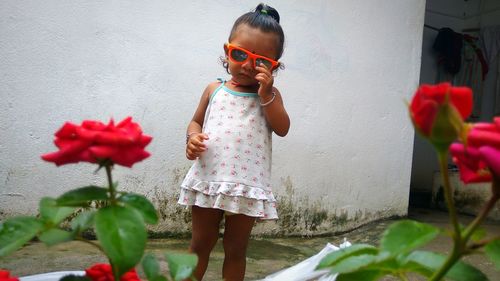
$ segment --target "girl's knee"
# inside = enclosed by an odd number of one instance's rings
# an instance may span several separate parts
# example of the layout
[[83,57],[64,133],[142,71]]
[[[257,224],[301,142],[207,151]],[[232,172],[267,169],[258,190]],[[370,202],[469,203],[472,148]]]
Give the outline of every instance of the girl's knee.
[[223,242],[224,251],[226,258],[237,259],[244,259],[246,258],[247,244],[242,241],[235,241],[227,239],[224,239]]
[[217,238],[211,241],[207,240],[193,240],[191,241],[190,250],[191,251],[198,254],[206,255],[210,254],[210,253],[214,247],[217,241]]

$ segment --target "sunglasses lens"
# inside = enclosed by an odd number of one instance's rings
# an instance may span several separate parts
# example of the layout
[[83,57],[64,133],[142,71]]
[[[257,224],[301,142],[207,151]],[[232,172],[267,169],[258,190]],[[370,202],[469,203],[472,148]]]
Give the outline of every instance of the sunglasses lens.
[[246,60],[248,57],[248,55],[244,52],[240,50],[236,49],[232,49],[230,52],[230,55],[232,59],[238,62],[242,62]]
[[263,64],[269,69],[271,69],[273,64],[272,63],[271,61],[261,58],[257,58],[255,61],[255,62],[258,67],[261,63]]

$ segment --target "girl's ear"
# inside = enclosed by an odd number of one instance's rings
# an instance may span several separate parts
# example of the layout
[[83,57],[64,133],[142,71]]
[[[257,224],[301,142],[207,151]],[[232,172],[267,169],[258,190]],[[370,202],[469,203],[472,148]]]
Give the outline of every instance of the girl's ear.
[[228,53],[228,50],[227,43],[224,43],[224,48],[225,54],[227,57]]

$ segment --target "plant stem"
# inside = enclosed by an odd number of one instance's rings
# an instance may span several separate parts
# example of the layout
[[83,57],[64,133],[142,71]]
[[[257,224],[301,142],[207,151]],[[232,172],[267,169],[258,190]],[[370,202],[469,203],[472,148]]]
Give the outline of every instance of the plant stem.
[[455,263],[455,262],[459,260],[462,254],[459,252],[459,248],[455,242],[452,251],[452,253],[450,254],[445,262],[440,268],[429,280],[431,281],[435,281],[440,280],[445,276],[448,271]]
[[112,165],[110,164],[106,164],[105,166],[108,182],[108,186],[110,194],[110,199],[111,203],[114,203],[116,199],[116,191],[113,184],[112,179],[112,172],[111,174]]
[[449,179],[448,166],[447,168],[448,162],[448,155],[447,151],[443,151],[438,153],[439,162],[441,171],[444,188],[444,193],[447,206],[451,223],[453,227],[455,237],[452,238],[455,240],[460,239],[460,230],[457,218],[456,211],[453,198],[452,190]]
[[470,244],[467,248],[468,252],[467,253],[483,247],[491,242],[495,240],[500,240],[500,236],[496,236],[489,239],[481,240],[481,241]]
[[452,237],[453,239],[453,246],[451,254],[447,258],[443,265],[439,269],[429,280],[434,281],[441,280],[445,276],[448,271],[460,258],[463,254],[463,245],[460,233],[460,230],[455,209],[452,191],[449,179],[449,176],[447,164],[448,152],[446,151],[439,151],[438,155],[443,182],[444,188],[444,193],[447,206],[451,223],[453,227]]
[[483,221],[499,199],[500,198],[500,194],[497,192],[499,187],[499,182],[495,177],[492,182],[492,195],[487,203],[476,218],[474,219],[464,232],[463,239],[464,242],[467,242],[470,237],[474,232],[475,230],[482,222]]

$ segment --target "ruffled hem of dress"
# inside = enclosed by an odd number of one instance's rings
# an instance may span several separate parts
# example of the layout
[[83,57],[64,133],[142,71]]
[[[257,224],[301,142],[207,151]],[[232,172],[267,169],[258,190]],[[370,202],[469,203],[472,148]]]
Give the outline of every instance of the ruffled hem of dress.
[[178,204],[190,206],[194,205],[205,208],[216,208],[236,214],[243,214],[249,216],[258,218],[260,220],[269,220],[278,219],[276,207],[276,203],[264,200],[242,197],[225,195],[223,194],[209,195],[195,190],[191,190],[183,187],[179,197]]
[[272,192],[272,191],[265,190],[259,187],[242,184],[241,183],[227,182],[204,181],[191,177],[187,177],[180,186],[185,189],[202,193],[206,195],[213,196],[222,194],[227,196],[238,197],[242,197],[271,202],[276,202],[276,200]]

